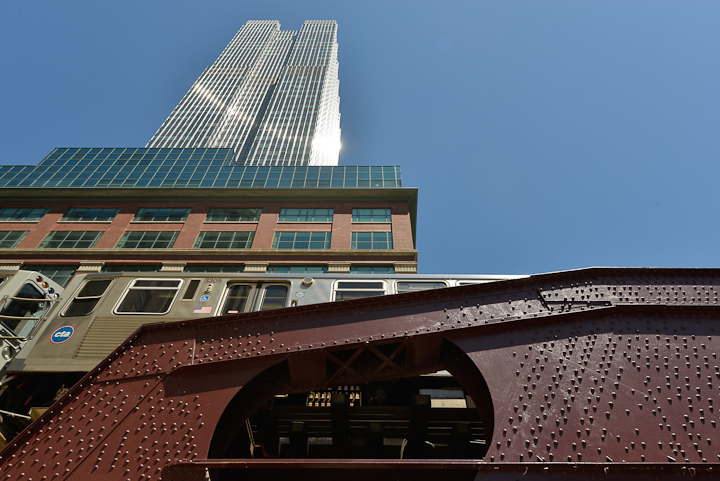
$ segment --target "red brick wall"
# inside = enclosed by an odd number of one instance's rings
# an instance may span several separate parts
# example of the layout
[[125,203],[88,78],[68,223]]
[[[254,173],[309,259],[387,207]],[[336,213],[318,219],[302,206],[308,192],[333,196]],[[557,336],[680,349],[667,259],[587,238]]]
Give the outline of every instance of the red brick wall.
[[[87,204],[77,203],[57,203],[38,223],[16,222],[0,222],[0,230],[30,230],[18,248],[36,248],[51,230],[68,230],[105,231],[94,248],[101,249],[113,249],[126,231],[180,231],[174,249],[188,249],[193,247],[200,231],[256,231],[251,249],[271,249],[275,232],[299,231],[304,232],[332,232],[331,249],[350,249],[352,232],[373,232],[392,231],[395,250],[412,250],[414,246],[408,205],[404,203],[380,202],[336,202],[320,203],[269,202],[263,203],[201,202],[193,204],[174,202],[120,203],[113,202]],[[154,207],[193,208],[185,223],[133,223],[132,220],[140,207]],[[69,207],[120,207],[120,212],[112,222],[78,222],[68,223],[58,222]],[[277,223],[281,208],[330,208],[334,209],[333,223]],[[210,207],[215,208],[263,208],[259,222],[204,223]],[[352,223],[352,208],[391,208],[392,223]],[[301,254],[295,254],[285,259],[280,255],[273,260],[289,262],[299,259],[303,262],[313,262],[310,258]],[[359,262],[385,263],[400,259],[379,256],[375,261],[371,255]],[[19,207],[47,207],[47,203],[23,203],[17,203]],[[319,254],[317,262],[327,261],[327,255]],[[6,202],[2,207],[16,207]],[[127,255],[118,253],[114,258]]]

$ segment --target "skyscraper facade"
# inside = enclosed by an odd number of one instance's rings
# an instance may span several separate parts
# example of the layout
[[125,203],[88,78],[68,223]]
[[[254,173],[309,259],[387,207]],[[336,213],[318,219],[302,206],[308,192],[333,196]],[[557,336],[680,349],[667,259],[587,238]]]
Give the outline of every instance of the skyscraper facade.
[[336,21],[306,21],[299,31],[281,31],[279,21],[249,21],[240,30],[214,63],[205,70],[148,143],[148,148],[229,148],[234,151],[236,163],[242,165],[283,166],[337,165],[340,146],[340,127],[337,26]]

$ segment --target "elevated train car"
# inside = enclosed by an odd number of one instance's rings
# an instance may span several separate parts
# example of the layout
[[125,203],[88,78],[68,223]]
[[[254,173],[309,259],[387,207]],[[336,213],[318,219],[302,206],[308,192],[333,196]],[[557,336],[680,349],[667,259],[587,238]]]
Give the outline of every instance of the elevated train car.
[[63,292],[63,288],[52,280],[35,271],[17,270],[0,270],[0,375],[4,372],[7,365],[21,350],[42,326]]
[[[356,275],[339,277],[328,274],[300,275],[274,274],[177,273],[94,273],[77,275],[73,278],[47,320],[39,328],[26,347],[13,356],[7,367],[6,388],[0,396],[0,410],[5,412],[0,423],[0,434],[9,440],[30,422],[28,410],[41,411],[107,356],[141,325],[292,307],[489,282],[520,276]],[[329,393],[319,393],[313,404],[329,403]],[[435,389],[444,382],[427,380],[428,389]],[[465,397],[455,391],[454,396]]]

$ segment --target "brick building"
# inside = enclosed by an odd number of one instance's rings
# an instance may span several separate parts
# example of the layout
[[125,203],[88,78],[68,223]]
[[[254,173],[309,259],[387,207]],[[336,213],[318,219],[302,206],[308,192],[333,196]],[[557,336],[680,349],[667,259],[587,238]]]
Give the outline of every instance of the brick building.
[[417,189],[403,187],[398,166],[351,166],[259,167],[234,165],[231,149],[56,149],[36,166],[5,166],[0,169],[0,265],[6,268],[29,268],[40,271],[64,284],[77,272],[98,271],[157,271],[359,273],[416,273],[417,257],[414,241]]

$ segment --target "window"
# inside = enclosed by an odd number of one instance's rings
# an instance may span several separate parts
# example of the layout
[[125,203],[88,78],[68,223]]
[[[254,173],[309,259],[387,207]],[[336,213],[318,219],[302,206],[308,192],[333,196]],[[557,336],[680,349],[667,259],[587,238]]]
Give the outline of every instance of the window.
[[281,209],[278,222],[332,222],[334,210],[332,209]]
[[[285,307],[288,295],[288,288],[286,285],[274,284],[266,284],[262,286],[262,292],[257,291],[253,292],[253,286],[246,284],[235,284],[229,286],[223,307],[219,315],[242,313],[254,309],[248,302],[252,299],[260,299],[258,310],[267,310]],[[253,301],[254,305],[258,301]],[[260,289],[259,284],[257,289]]]
[[379,281],[338,281],[335,290],[335,301],[349,300],[354,299],[386,295],[386,286],[385,282]]
[[391,222],[391,209],[387,208],[383,208],[379,209],[352,209],[352,222],[373,222],[377,223],[386,222]]
[[101,272],[105,273],[122,272],[159,272],[162,266],[157,264],[110,264],[102,266]]
[[331,232],[276,232],[272,246],[273,249],[330,249]]
[[244,313],[251,288],[249,285],[233,285],[228,287],[228,292],[225,303],[221,312],[221,315],[230,314]]
[[266,273],[285,273],[308,274],[316,274],[327,273],[327,266],[292,266],[278,265],[276,266],[268,266]]
[[397,293],[402,293],[420,291],[436,289],[439,289],[447,287],[446,283],[441,281],[398,281],[396,287]]
[[165,232],[151,231],[134,231],[130,232],[125,232],[119,242],[116,248],[171,248],[177,238],[178,232],[176,231]]
[[211,272],[215,273],[241,273],[244,269],[244,265],[211,264],[203,265],[205,264],[191,264],[185,266],[183,272],[196,273]]
[[143,208],[138,211],[132,222],[182,222],[186,220],[191,209],[173,209],[165,208],[161,209],[151,208]]
[[45,294],[29,283],[23,286],[13,297],[19,299],[12,299],[3,309],[0,315],[10,317],[8,318],[3,318],[2,322],[14,332],[18,336],[24,337],[29,335],[39,321],[40,316],[46,308],[46,302],[39,302],[37,301],[45,299]]
[[392,237],[392,233],[388,232],[352,232],[351,249],[393,249]]
[[22,241],[29,231],[0,231],[0,248],[14,248]]
[[285,307],[288,290],[287,286],[281,285],[269,285],[264,288],[264,293],[262,303],[259,310],[267,310]]
[[50,209],[36,208],[5,208],[0,210],[0,221],[8,222],[21,221],[31,221],[35,222],[42,218]]
[[73,299],[62,315],[66,317],[84,316],[92,313],[102,297],[107,291],[112,282],[111,278],[104,280],[91,280],[87,281]]
[[365,266],[361,265],[359,266],[351,266],[350,273],[359,274],[394,274],[394,266]]
[[70,208],[60,221],[72,221],[93,222],[91,221],[100,222],[105,222],[112,221],[119,211],[119,209],[84,208]]
[[242,209],[210,209],[205,222],[258,222],[262,211],[262,209],[251,209],[246,208]]
[[51,231],[45,238],[38,247],[41,248],[67,248],[72,249],[93,248],[102,235],[104,231]]
[[177,294],[182,283],[181,279],[135,279],[126,292],[125,295],[116,308],[116,313],[121,314],[128,313],[163,314],[168,312]]
[[78,266],[74,265],[44,265],[24,265],[22,269],[36,271],[51,279],[58,284],[64,287],[66,287],[75,274]]
[[193,248],[208,249],[246,249],[250,248],[254,237],[254,232],[212,232],[202,231],[199,235]]

